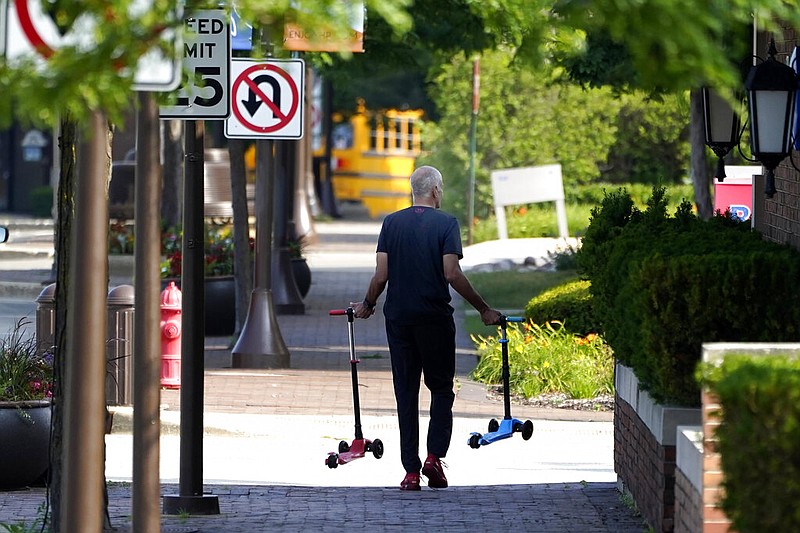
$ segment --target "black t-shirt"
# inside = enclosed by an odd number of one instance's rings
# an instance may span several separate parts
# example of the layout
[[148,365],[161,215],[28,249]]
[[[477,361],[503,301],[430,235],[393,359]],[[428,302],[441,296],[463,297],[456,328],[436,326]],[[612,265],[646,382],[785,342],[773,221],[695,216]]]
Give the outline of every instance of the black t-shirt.
[[417,324],[451,316],[453,311],[449,289],[443,270],[443,255],[455,254],[462,259],[462,248],[458,221],[453,216],[430,207],[413,206],[388,215],[384,220],[378,240],[377,251],[388,253],[388,278],[386,302],[383,309],[385,318],[405,325]]

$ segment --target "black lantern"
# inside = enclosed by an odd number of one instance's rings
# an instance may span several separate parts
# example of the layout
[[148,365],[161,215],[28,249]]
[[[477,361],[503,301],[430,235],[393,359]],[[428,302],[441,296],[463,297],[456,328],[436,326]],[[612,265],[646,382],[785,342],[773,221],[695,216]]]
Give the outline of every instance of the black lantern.
[[765,195],[771,198],[776,191],[774,183],[774,168],[791,153],[791,127],[794,110],[797,79],[792,68],[776,60],[775,56],[777,52],[774,41],[771,41],[768,52],[769,56],[767,60],[751,68],[745,83],[748,96],[751,130],[751,142],[752,154],[767,170],[765,177]]
[[718,159],[715,176],[720,183],[726,178],[723,158],[738,144],[739,140],[740,119],[738,114],[722,96],[712,89],[707,87],[702,89],[703,104],[705,127],[705,144],[710,147]]

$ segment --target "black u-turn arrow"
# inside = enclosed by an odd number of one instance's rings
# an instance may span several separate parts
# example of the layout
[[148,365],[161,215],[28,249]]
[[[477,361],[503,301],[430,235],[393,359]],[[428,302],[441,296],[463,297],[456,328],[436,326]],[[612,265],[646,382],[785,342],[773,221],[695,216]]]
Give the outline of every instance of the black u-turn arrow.
[[[280,86],[277,80],[271,76],[266,74],[262,74],[252,79],[253,86],[257,87],[264,83],[268,83],[272,88],[272,96],[271,100],[275,107],[269,106],[273,109],[273,114],[276,115],[275,110],[280,110],[280,101],[281,91]],[[262,104],[262,99],[258,96],[251,85],[248,96],[248,100],[242,100],[242,103],[252,118]]]

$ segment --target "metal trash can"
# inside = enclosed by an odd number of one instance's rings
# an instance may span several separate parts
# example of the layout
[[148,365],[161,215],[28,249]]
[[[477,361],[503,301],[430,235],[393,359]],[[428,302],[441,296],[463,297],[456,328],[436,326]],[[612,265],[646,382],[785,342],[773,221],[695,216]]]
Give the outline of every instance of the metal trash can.
[[52,348],[54,344],[55,328],[55,299],[56,283],[46,286],[35,300],[37,304],[35,330],[37,346],[40,354]]
[[133,286],[127,285],[121,285],[110,290],[107,297],[107,331],[106,354],[107,362],[106,385],[106,400],[108,405],[131,405],[133,401],[133,351],[135,291]]

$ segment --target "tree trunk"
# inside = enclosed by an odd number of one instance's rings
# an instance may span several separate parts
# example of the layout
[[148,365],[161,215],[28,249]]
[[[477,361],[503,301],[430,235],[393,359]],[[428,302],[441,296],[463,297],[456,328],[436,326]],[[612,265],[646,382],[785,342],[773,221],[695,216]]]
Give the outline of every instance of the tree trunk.
[[[65,117],[60,124],[59,146],[60,152],[60,170],[57,196],[58,202],[55,244],[56,262],[55,320],[54,343],[54,378],[52,427],[50,453],[50,478],[51,530],[55,533],[61,532],[61,497],[63,465],[62,458],[64,431],[64,409],[65,349],[67,345],[67,288],[71,278],[69,266],[69,251],[72,244],[72,228],[75,216],[75,194],[77,159],[78,125],[69,117]],[[110,159],[113,130],[110,124],[107,133],[107,153],[109,157],[108,171],[105,177],[107,191],[110,178]],[[104,531],[113,531],[108,510],[108,495],[106,486],[104,493],[105,497],[104,514]]]
[[74,190],[75,182],[77,126],[69,117],[61,119],[59,140],[60,158],[60,171],[57,196],[57,217],[55,251],[56,257],[55,325],[54,340],[55,352],[54,356],[53,421],[50,452],[51,467],[50,472],[50,493],[52,530],[56,533],[60,531],[61,488],[62,482],[61,478],[62,468],[61,454],[63,446],[63,420],[64,416],[63,387],[65,377],[63,355],[63,349],[66,345],[67,304],[66,297],[69,278],[69,244],[75,209],[75,197]]
[[229,152],[233,218],[234,230],[234,258],[236,325],[234,337],[238,337],[241,332],[248,314],[250,298],[253,288],[252,257],[250,253],[249,238],[249,216],[247,202],[245,159],[245,141],[240,139],[229,139]]
[[691,149],[690,162],[690,175],[692,180],[698,216],[705,221],[713,215],[713,205],[710,193],[710,175],[708,171],[704,133],[704,125],[702,96],[699,90],[692,90],[690,97],[690,145]]

